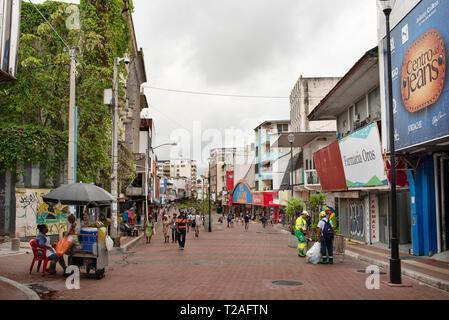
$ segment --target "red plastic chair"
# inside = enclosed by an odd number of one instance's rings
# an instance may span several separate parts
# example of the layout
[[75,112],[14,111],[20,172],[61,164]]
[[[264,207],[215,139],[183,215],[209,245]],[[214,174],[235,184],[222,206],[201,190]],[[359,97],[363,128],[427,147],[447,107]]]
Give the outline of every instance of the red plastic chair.
[[[35,262],[38,261],[37,269],[36,272],[40,272],[39,271],[42,261],[44,262],[43,267],[42,275],[44,276],[46,273],[47,264],[49,260],[49,259],[46,255],[46,248],[43,248],[39,247],[37,241],[34,239],[29,242],[33,252],[33,260],[30,269],[30,275]],[[42,253],[39,256],[38,252]]]

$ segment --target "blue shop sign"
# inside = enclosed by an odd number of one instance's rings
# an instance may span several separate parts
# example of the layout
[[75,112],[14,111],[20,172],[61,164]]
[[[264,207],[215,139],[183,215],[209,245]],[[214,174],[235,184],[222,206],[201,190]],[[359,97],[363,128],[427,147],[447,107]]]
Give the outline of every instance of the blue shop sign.
[[233,203],[244,204],[252,204],[252,194],[248,186],[243,182],[239,182],[236,186],[233,193]]

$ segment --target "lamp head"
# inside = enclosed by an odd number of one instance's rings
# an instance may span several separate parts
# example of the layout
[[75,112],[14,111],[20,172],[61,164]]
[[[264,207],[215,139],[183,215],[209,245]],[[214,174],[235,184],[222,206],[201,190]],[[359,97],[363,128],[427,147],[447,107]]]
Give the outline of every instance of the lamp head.
[[385,13],[386,11],[391,12],[395,4],[396,0],[378,0],[378,4],[382,11]]

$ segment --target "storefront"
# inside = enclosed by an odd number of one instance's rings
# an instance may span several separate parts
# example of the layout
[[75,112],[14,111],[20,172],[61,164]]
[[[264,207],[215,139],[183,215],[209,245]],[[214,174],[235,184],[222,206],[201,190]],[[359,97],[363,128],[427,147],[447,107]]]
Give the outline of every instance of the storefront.
[[253,199],[251,189],[247,183],[243,180],[240,180],[236,185],[233,191],[232,201],[232,205],[233,211],[238,217],[242,217],[246,211],[251,212],[252,208]]
[[[447,83],[447,51],[449,35],[447,24],[449,17],[449,1],[423,0],[419,2],[406,2],[395,10],[391,26],[391,38],[392,42],[391,61],[392,70],[388,70],[386,51],[386,38],[384,33],[379,34],[379,52],[384,54],[381,57],[381,92],[385,92],[385,97],[382,101],[384,108],[388,110],[387,76],[390,71],[392,75],[392,96],[394,103],[394,136],[396,154],[407,159],[407,175],[410,191],[408,202],[410,207],[411,233],[413,254],[426,256],[448,250],[449,220],[447,210],[448,189],[449,127],[447,108],[449,101],[449,87]],[[386,141],[389,141],[389,120],[387,116],[383,132]],[[399,221],[399,233],[403,232],[403,222]],[[385,25],[383,21],[379,30],[385,30]],[[402,206],[398,204],[398,211],[403,210]],[[386,151],[390,151],[389,145]]]
[[[378,124],[374,122],[366,126],[320,150],[314,154],[314,158],[323,191],[334,197],[337,211],[340,233],[348,238],[371,244],[378,242],[388,244],[390,240],[389,223],[389,184],[385,166],[384,158],[382,154]],[[400,244],[410,244],[410,222],[408,209],[410,205],[408,199],[407,179],[396,179],[400,182],[398,189],[398,215],[401,222]]]

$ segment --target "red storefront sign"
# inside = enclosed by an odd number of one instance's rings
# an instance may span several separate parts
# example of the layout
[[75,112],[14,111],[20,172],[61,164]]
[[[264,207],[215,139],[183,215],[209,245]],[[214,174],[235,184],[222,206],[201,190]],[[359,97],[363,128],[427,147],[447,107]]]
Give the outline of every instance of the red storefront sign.
[[317,173],[319,177],[320,183],[323,191],[343,191],[347,190],[347,187],[345,175],[338,141],[334,141],[333,143],[326,147],[315,152],[313,156],[316,168]]
[[263,206],[264,204],[264,197],[263,193],[253,193],[253,205]]
[[278,198],[278,193],[276,192],[265,192],[263,193],[264,199],[264,206],[278,206],[280,205],[276,203],[275,204],[273,200]]

